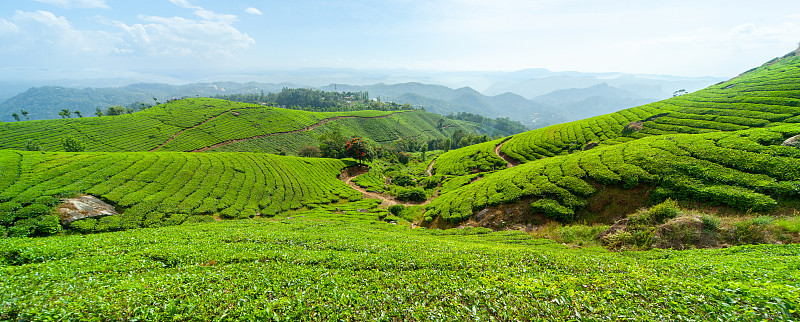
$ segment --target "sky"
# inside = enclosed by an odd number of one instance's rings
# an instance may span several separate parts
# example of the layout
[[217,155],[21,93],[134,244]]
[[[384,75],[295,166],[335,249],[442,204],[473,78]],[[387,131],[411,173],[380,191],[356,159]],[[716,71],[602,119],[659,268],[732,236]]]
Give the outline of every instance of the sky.
[[30,70],[72,70],[106,75],[129,72],[180,74],[321,68],[345,68],[361,70],[478,71],[511,71],[544,67],[556,71],[608,72],[727,77],[732,76],[796,49],[800,40],[800,1],[678,0],[440,0],[426,1],[392,0],[373,1],[247,0],[1,0],[0,5],[0,74]]

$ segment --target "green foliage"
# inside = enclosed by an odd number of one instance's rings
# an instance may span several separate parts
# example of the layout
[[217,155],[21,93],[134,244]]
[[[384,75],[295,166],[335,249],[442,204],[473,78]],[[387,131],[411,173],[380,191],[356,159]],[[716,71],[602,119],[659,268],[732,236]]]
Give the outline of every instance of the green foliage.
[[425,191],[420,188],[409,188],[411,189],[400,188],[397,193],[397,199],[404,201],[415,201],[419,202],[424,201],[427,199]]
[[179,224],[195,216],[216,215],[227,218],[249,218],[258,214],[268,216],[308,206],[360,199],[361,194],[335,178],[348,163],[333,159],[311,159],[248,153],[231,153],[195,154],[170,152],[164,153],[64,153],[16,151],[12,153],[0,153],[0,165],[9,164],[8,172],[4,169],[2,179],[6,179],[5,173],[19,173],[8,186],[0,183],[0,223],[13,228],[12,235],[31,235],[37,224],[25,220],[51,214],[60,196],[81,192],[97,196],[124,210],[122,215],[105,217],[99,220],[79,220],[69,227],[81,231],[110,231],[148,226]]
[[26,141],[26,144],[24,149],[27,151],[40,151],[41,149],[38,143],[37,143],[31,139],[30,139]]
[[[59,236],[36,239],[9,239],[0,244],[0,294],[6,294],[0,313],[9,320],[210,320],[228,317],[238,320],[368,320],[383,316],[395,320],[501,320],[507,321],[628,319],[633,320],[671,319],[702,320],[712,317],[722,320],[797,320],[798,291],[792,285],[800,273],[794,259],[800,252],[795,245],[743,246],[715,250],[623,252],[609,252],[595,248],[572,249],[519,232],[493,232],[484,228],[441,230],[410,229],[384,223],[327,221],[296,218],[292,219],[205,223],[85,236]],[[56,300],[75,290],[83,290],[68,301]]]
[[679,206],[673,199],[668,199],[663,202],[659,204],[653,206],[649,208],[648,212],[651,219],[658,223],[664,222],[677,216],[680,210]]
[[396,216],[399,216],[402,211],[405,210],[405,206],[398,204],[394,204],[396,205],[393,205],[388,208],[389,212]]
[[83,152],[84,150],[84,146],[81,142],[77,140],[72,137],[67,137],[62,140],[62,145],[65,151],[68,152]]
[[407,174],[401,174],[392,178],[392,184],[403,187],[416,186],[416,183],[413,177]]
[[573,210],[563,206],[557,201],[555,200],[545,198],[536,201],[531,204],[531,210],[536,213],[543,213],[548,217],[555,220],[560,221],[572,221],[574,214]]
[[303,148],[298,152],[298,156],[305,157],[321,157],[322,153],[320,149],[314,146],[307,146]]
[[761,144],[782,137],[800,134],[800,128],[794,125],[777,125],[761,129],[689,135],[675,135],[644,138],[614,145],[602,146],[587,151],[541,159],[497,172],[480,174],[483,178],[468,184],[469,180],[463,177],[445,183],[439,196],[427,206],[427,216],[433,217],[440,216],[445,219],[458,222],[471,216],[473,212],[491,205],[516,202],[524,197],[548,198],[557,201],[577,214],[586,204],[585,198],[596,193],[592,183],[608,186],[621,185],[624,189],[643,184],[656,188],[650,197],[658,203],[668,198],[695,200],[727,206],[746,211],[769,211],[778,206],[775,198],[800,197],[800,155],[795,148]]

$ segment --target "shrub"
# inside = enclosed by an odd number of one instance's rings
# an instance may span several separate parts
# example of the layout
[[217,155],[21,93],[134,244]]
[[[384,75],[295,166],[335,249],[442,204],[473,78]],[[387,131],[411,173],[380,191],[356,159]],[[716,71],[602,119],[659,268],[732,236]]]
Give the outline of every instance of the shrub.
[[718,230],[721,224],[721,221],[717,218],[707,215],[703,215],[700,219],[702,223],[702,227],[703,231],[708,232],[714,232]]
[[298,153],[299,156],[304,157],[319,157],[323,156],[321,151],[318,147],[314,146],[306,146],[301,149]]
[[38,218],[38,221],[36,227],[36,233],[40,235],[44,235],[45,236],[54,234],[60,232],[62,227],[57,216],[53,215],[46,215]]
[[414,180],[410,175],[405,174],[401,174],[396,176],[392,179],[392,183],[396,185],[406,187],[411,186],[415,186],[416,184]]
[[665,222],[665,221],[676,217],[680,209],[676,201],[668,199],[663,202],[650,208],[649,211],[650,218],[657,223]]
[[54,207],[60,203],[60,200],[52,196],[42,196],[35,199],[35,203],[38,204],[44,205],[50,207]]
[[405,208],[405,206],[398,204],[394,205],[393,205],[388,208],[389,212],[396,216],[400,216],[399,215]]
[[443,177],[439,175],[435,175],[437,176],[425,177],[419,180],[419,182],[425,190],[426,189],[432,189],[436,188],[441,181]]
[[572,220],[574,216],[574,212],[573,210],[563,206],[556,200],[544,198],[536,201],[531,204],[531,210],[534,212],[543,213],[548,217],[555,220],[562,221],[568,221]]
[[425,201],[427,198],[423,189],[417,188],[413,188],[411,189],[401,189],[397,194],[397,199],[405,201]]
[[52,208],[48,206],[41,204],[35,203],[30,205],[23,208],[17,212],[17,218],[32,218],[51,213]]
[[82,143],[72,137],[66,137],[66,138],[62,140],[62,145],[64,148],[66,152],[80,152],[84,151],[84,147]]
[[397,157],[398,161],[403,164],[408,164],[409,161],[411,157],[410,154],[403,152],[402,152],[397,155]]

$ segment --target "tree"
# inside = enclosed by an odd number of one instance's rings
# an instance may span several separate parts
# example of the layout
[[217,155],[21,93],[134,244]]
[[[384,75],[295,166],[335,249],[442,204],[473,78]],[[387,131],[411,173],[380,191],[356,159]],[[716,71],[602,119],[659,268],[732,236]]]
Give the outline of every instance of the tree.
[[74,113],[80,118],[82,118],[82,114],[79,110],[75,110]]
[[116,106],[110,106],[106,109],[105,114],[105,115],[112,116],[117,115],[121,115],[125,113],[125,109],[123,106],[119,105],[114,105]]
[[95,114],[98,118],[99,117],[103,116],[103,112],[100,108],[96,108]]
[[338,124],[333,126],[332,131],[329,132],[323,135],[319,138],[320,143],[319,148],[323,157],[330,158],[342,158],[346,156],[344,149],[346,142],[346,138],[342,135],[340,127],[339,128]]
[[444,140],[442,146],[442,150],[446,152],[450,150],[452,145],[452,142],[450,138],[448,138]]
[[68,109],[63,109],[58,113],[62,118],[71,118],[71,116],[72,112]]
[[25,110],[20,110],[20,113],[27,119],[25,120],[29,120],[28,113],[29,115],[29,112]]
[[421,159],[424,163],[426,160],[426,154],[428,150],[428,146],[427,144],[423,144],[421,148]]
[[345,151],[346,155],[353,158],[357,160],[361,163],[365,160],[369,160],[372,159],[373,153],[367,142],[360,138],[361,137],[357,137],[352,139],[345,144]]
[[34,142],[32,139],[28,139],[26,143],[25,151],[40,151],[41,149],[38,143]]
[[314,146],[306,146],[301,149],[298,153],[299,156],[304,157],[320,157],[322,154],[319,148],[318,148]]
[[64,148],[66,152],[80,152],[84,151],[84,146],[77,140],[72,137],[67,137],[63,139],[62,140],[62,145]]
[[18,114],[17,113],[13,113],[12,116],[18,123],[20,120],[20,118]]

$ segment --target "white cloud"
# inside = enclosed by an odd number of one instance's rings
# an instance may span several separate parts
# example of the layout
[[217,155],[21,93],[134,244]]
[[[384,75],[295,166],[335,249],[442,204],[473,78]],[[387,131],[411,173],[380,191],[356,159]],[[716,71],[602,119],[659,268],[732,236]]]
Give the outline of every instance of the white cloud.
[[110,7],[106,4],[106,0],[35,0],[35,1],[54,5],[65,8],[100,8],[109,9]]
[[138,16],[145,23],[128,24],[116,21],[115,25],[124,31],[126,40],[133,48],[137,48],[153,56],[187,56],[194,55],[203,57],[222,56],[232,56],[233,50],[247,48],[256,42],[251,37],[235,28],[232,24],[237,20],[237,15],[219,14],[192,4],[185,0],[169,0],[174,4],[180,7],[194,10],[194,14],[202,19],[198,20],[181,17]]
[[263,15],[263,14],[259,9],[252,7],[248,7],[245,11],[246,13],[254,15]]
[[0,19],[0,30],[11,30],[15,35],[6,42],[10,47],[5,49],[15,49],[28,50],[32,48],[43,50],[64,50],[82,54],[91,53],[108,53],[117,51],[114,46],[120,42],[112,34],[102,31],[76,30],[64,16],[56,16],[52,13],[47,11],[40,11],[30,12],[16,11],[10,22],[4,19]]
[[17,25],[5,19],[1,18],[0,19],[0,36],[1,36],[5,34],[11,34],[18,33],[19,29]]
[[199,6],[195,6],[190,3],[186,0],[168,0],[172,3],[180,7],[188,9],[193,9],[195,14],[199,17],[206,20],[216,20],[222,22],[226,22],[231,23],[237,20],[237,16],[228,14],[218,14],[212,11],[203,8]]
[[181,56],[196,55],[208,57],[220,55],[231,56],[232,50],[246,48],[256,42],[246,34],[242,33],[227,22],[203,20],[196,20],[179,17],[140,16],[139,18],[147,23],[129,25],[119,22],[118,26],[125,31],[129,43],[151,55],[172,55]]

